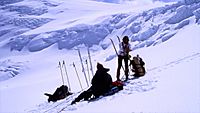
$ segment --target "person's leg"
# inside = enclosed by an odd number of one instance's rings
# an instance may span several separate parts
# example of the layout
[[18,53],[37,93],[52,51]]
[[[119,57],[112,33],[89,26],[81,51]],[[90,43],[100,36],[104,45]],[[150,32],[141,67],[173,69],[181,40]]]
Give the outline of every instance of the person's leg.
[[88,90],[83,92],[76,98],[75,97],[75,101],[74,99],[71,104],[76,104],[74,103],[78,102],[83,99],[86,100],[88,100],[92,95],[91,88],[89,89]]
[[84,100],[89,100],[90,97],[91,99],[92,94],[93,94],[91,89],[90,89],[88,90],[87,91],[87,92],[84,97]]
[[87,96],[87,91],[82,92],[77,98],[74,98],[76,99],[72,101],[71,104],[75,104],[75,103],[80,101],[81,100],[85,97],[86,94]]
[[118,56],[118,62],[117,73],[117,77],[116,75],[118,82],[120,79],[120,71],[122,64],[122,58],[123,60],[122,56]]
[[124,58],[125,68],[125,72],[126,80],[128,80],[128,75],[129,71],[128,64],[128,56],[125,56]]

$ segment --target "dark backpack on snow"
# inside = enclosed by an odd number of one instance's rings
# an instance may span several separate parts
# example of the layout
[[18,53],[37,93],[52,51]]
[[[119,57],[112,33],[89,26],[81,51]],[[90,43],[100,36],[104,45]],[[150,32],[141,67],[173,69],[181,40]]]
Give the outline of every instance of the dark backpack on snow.
[[71,94],[68,90],[68,87],[65,85],[60,86],[62,87],[57,88],[55,92],[52,94],[54,95],[46,93],[44,95],[48,96],[49,98],[48,97],[48,102],[52,101],[53,102],[57,102],[55,101],[63,99],[72,94],[72,92]]

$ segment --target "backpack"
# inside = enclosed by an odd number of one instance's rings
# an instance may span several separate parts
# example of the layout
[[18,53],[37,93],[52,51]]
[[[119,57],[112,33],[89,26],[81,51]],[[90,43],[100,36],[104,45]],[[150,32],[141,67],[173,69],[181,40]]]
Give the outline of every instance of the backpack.
[[140,77],[145,75],[145,70],[144,66],[145,64],[143,60],[141,59],[143,58],[137,57],[133,57],[133,58],[130,62],[131,67],[132,65],[132,70],[131,68],[132,72],[136,73],[133,75],[136,77]]
[[68,87],[65,85],[60,86],[62,87],[57,88],[55,92],[52,94],[54,95],[46,93],[44,95],[48,96],[49,98],[48,97],[48,102],[52,101],[53,102],[57,102],[55,101],[63,99],[72,94],[72,92],[71,94],[68,90]]
[[121,81],[114,81],[116,82],[112,82],[112,86],[110,90],[107,92],[103,94],[103,96],[107,96],[112,95],[120,91],[121,90],[123,90],[124,83]]

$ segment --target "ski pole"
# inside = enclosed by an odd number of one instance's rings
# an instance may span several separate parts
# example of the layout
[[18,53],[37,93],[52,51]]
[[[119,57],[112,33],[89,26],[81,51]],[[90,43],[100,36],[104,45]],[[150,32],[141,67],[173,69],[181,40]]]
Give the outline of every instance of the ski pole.
[[69,91],[71,91],[71,89],[69,79],[66,66],[65,63],[64,59],[63,62],[63,64],[64,70],[66,74],[68,84],[69,88]]
[[120,44],[120,39],[118,35],[117,36],[117,37]]
[[62,82],[64,86],[64,81],[62,69],[60,61],[59,62],[59,67],[61,72]]
[[78,78],[81,89],[83,90],[83,89],[79,76],[75,65],[73,61],[73,66],[75,70],[77,77]]
[[91,55],[90,54],[89,47],[86,49],[88,50],[88,54],[90,66],[90,71],[91,69],[92,76],[94,76],[94,74],[92,66]]
[[78,48],[78,52],[80,59],[80,60],[82,67],[82,71],[84,75],[88,88],[89,86],[89,85],[86,75],[84,67],[82,60],[81,54],[79,49]]
[[89,69],[88,63],[86,58],[86,62],[85,60],[87,66],[88,76],[90,82],[90,78]]

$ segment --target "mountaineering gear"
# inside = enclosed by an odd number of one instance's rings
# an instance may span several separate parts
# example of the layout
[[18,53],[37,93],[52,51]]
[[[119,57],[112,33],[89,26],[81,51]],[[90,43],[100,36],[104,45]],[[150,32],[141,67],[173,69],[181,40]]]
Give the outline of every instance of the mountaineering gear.
[[62,68],[60,61],[59,62],[59,67],[61,72],[62,82],[64,86],[64,80]]
[[64,69],[66,76],[69,89],[70,92],[71,90],[69,79],[66,66],[65,63],[64,59],[63,61],[63,65],[61,65],[65,68]]
[[124,60],[125,66],[125,70],[124,70],[126,78],[127,81],[128,79],[128,75],[129,71],[128,67],[129,53],[131,50],[131,44],[130,46],[128,36],[124,36],[123,39],[123,40],[119,45],[118,60],[117,77],[116,75],[118,81],[120,81],[120,70],[122,66],[122,60]]
[[[56,102],[58,100],[63,99],[68,96],[72,94],[72,93],[69,92],[70,89],[71,90],[68,76],[66,67],[65,62],[63,59],[63,63],[62,66],[60,60],[59,62],[59,66],[61,74],[62,79],[62,83],[63,85],[56,89],[56,91],[52,94],[54,95],[46,93],[43,94],[49,97],[48,99],[48,102],[53,101],[51,102]],[[63,71],[63,67],[67,78],[67,79],[69,87],[69,89],[68,88],[65,84],[64,86],[64,80]]]
[[134,58],[130,61],[130,65],[131,65],[133,69],[131,70],[136,73],[132,76],[139,77],[146,75],[145,74],[145,70],[144,66],[145,64],[141,57],[140,58],[138,54],[136,57],[132,57]]
[[116,48],[112,39],[110,39],[112,44],[117,56],[118,56],[118,53]]
[[78,52],[80,60],[82,67],[82,71],[84,75],[88,88],[89,87],[89,83],[86,76],[85,70],[82,59],[81,54],[79,49],[78,48]]
[[73,61],[73,66],[75,70],[79,83],[82,90],[83,90],[83,88],[78,74],[75,63]]
[[94,76],[94,74],[92,66],[92,62],[90,53],[89,46],[87,49],[89,61],[90,65],[90,69],[93,76]]
[[90,76],[88,63],[87,59],[86,58],[85,62],[87,66],[88,78],[90,82]]
[[48,96],[49,98],[48,97],[48,102],[53,101],[51,102],[56,102],[58,100],[64,99],[66,97],[72,94],[72,92],[71,94],[68,90],[68,87],[65,85],[60,86],[62,87],[57,88],[55,92],[52,94],[54,95],[46,93],[44,95]]
[[[110,39],[112,44],[117,56],[119,57],[118,53],[114,44],[113,40],[111,39]],[[125,70],[122,64],[121,68],[122,66],[123,71],[125,71]],[[120,40],[118,36],[117,35],[118,39],[119,40]]]
[[71,104],[73,104],[80,101],[80,100],[84,99],[85,100],[89,100],[87,99],[91,98],[92,94],[95,98],[97,98],[102,95],[104,94],[110,90],[112,86],[112,80],[111,75],[107,73],[110,70],[108,69],[103,67],[103,65],[99,63],[97,63],[97,70],[93,78],[92,79],[92,86],[86,91],[85,91],[82,93],[73,101],[72,102]]

